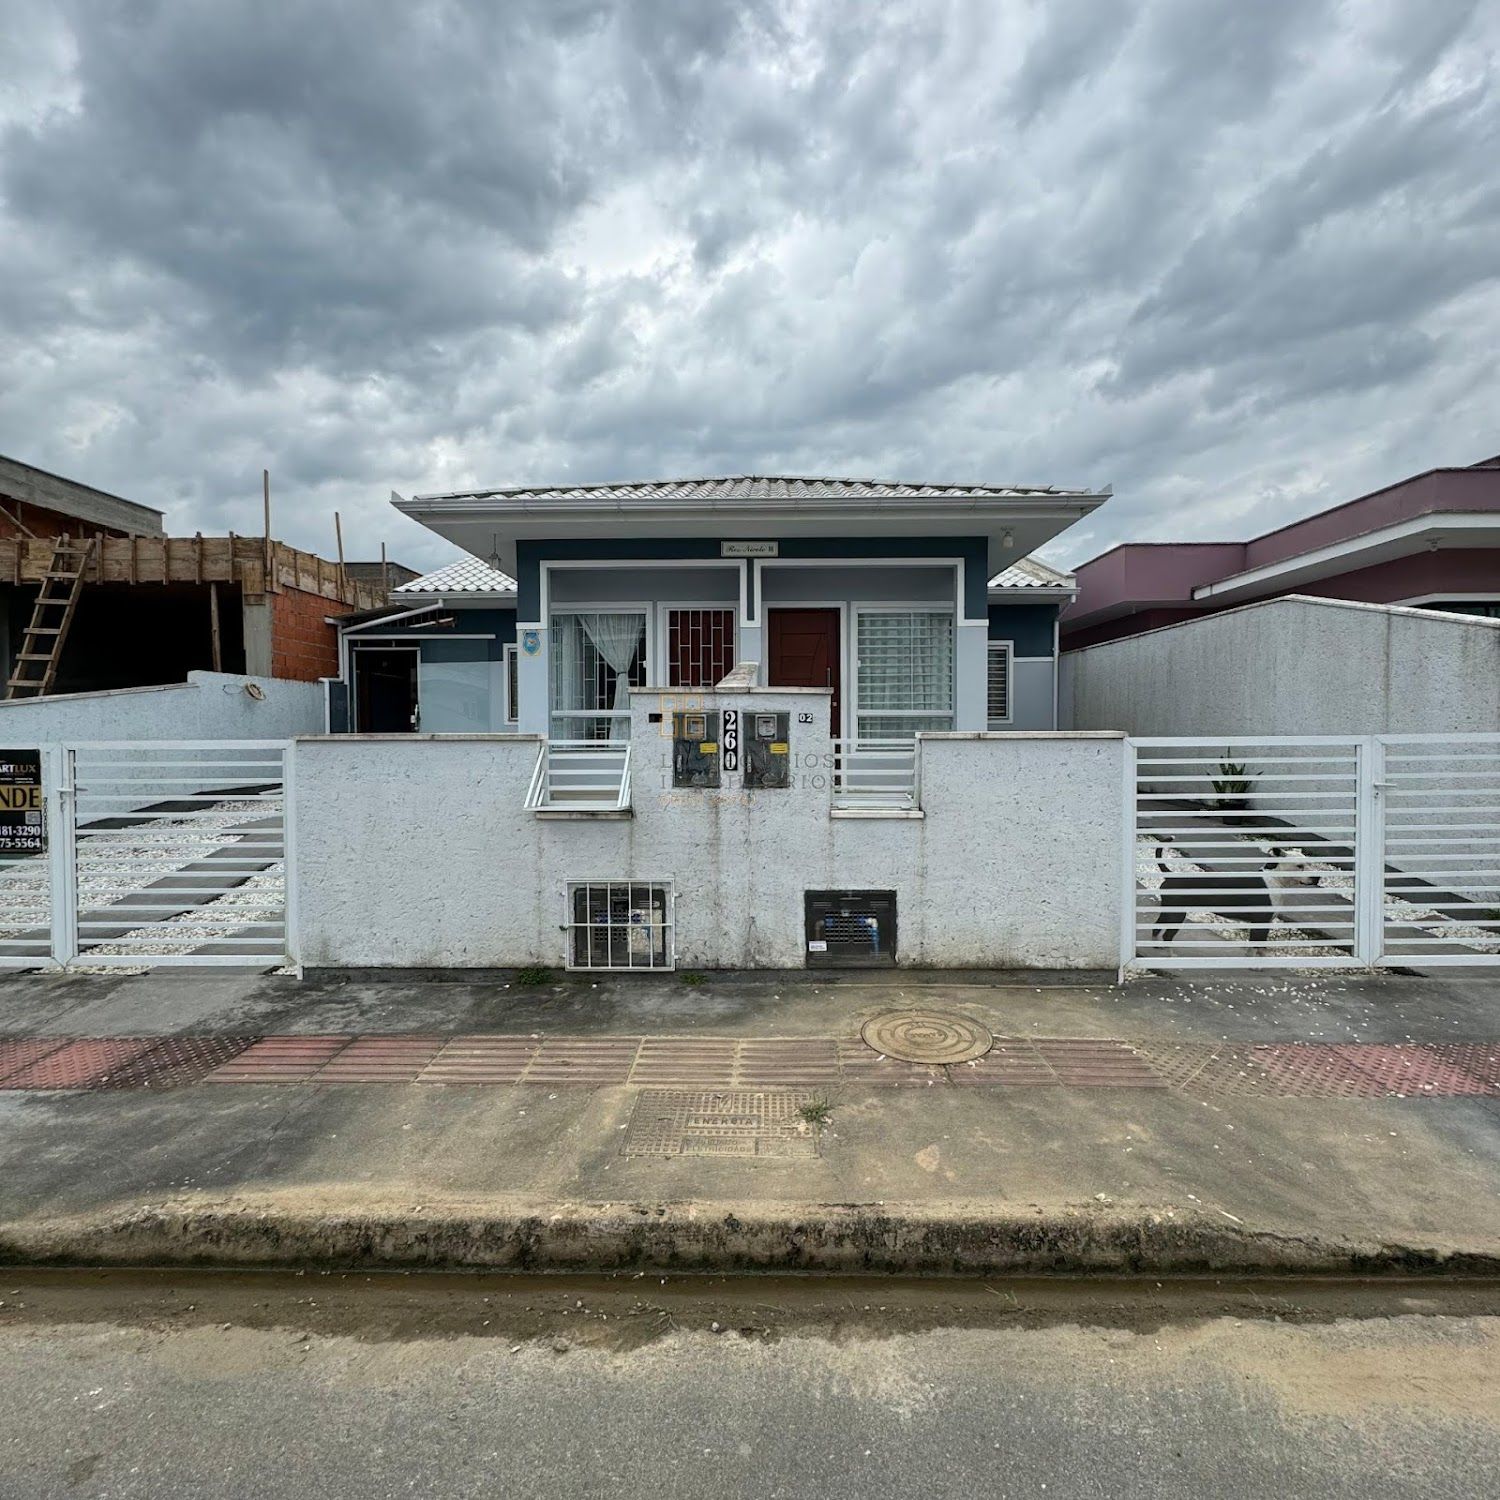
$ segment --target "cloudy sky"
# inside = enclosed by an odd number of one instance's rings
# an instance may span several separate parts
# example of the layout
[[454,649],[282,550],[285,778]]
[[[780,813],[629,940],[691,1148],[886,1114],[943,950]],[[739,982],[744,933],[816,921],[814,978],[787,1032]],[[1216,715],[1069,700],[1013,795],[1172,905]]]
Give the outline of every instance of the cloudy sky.
[[388,510],[388,491],[743,472],[837,473],[932,480],[1114,485],[1117,497],[1051,553],[1074,563],[1125,537],[1242,536],[1435,464],[1471,462],[1499,452],[1500,6],[1469,0],[795,0],[354,0],[324,5],[261,0],[0,0],[0,451],[166,509],[173,531],[258,530],[260,468],[271,468],[280,534],[329,554],[336,507],[353,557],[379,548],[420,566],[447,559],[448,546]]

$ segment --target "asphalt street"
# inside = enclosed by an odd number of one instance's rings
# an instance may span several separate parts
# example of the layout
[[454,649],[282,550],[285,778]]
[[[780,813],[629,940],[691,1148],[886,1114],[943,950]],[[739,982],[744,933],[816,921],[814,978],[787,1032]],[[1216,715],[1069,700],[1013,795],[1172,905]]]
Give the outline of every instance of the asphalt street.
[[0,1271],[0,1496],[13,1500],[189,1496],[214,1500],[420,1496],[860,1497],[1085,1496],[1089,1497],[1490,1496],[1500,1457],[1500,1296],[1495,1289],[1414,1284],[1329,1289],[1276,1286],[1165,1288],[1072,1284],[616,1280],[326,1277],[146,1277]]

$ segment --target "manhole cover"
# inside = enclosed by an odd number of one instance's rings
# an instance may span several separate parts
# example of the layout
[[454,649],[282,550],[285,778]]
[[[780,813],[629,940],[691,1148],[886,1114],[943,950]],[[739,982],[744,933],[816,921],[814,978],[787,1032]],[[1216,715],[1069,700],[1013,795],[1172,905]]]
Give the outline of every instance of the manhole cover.
[[863,1041],[879,1054],[902,1061],[933,1065],[944,1065],[964,1063],[981,1057],[993,1047],[993,1037],[986,1027],[970,1018],[957,1013],[923,1010],[904,1010],[884,1013],[866,1022],[861,1031]]

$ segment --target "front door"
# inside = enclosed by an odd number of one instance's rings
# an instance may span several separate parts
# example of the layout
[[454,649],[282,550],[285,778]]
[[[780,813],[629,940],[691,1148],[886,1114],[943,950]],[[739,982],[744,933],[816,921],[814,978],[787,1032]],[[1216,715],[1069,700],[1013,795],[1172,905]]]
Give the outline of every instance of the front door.
[[361,648],[354,651],[355,704],[356,708],[355,729],[361,733],[396,733],[411,732],[418,728],[418,651],[413,648]]
[[840,610],[831,608],[770,608],[769,613],[768,686],[832,688],[830,734],[836,738],[840,735],[841,717],[840,688]]

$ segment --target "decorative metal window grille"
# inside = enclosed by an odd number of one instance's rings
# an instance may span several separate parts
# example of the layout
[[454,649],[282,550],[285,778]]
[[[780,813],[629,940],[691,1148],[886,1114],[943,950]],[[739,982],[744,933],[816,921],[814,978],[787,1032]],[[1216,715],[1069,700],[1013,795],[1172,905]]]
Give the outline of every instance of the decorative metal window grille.
[[1011,688],[1012,646],[1010,642],[993,642],[988,645],[987,664],[987,721],[991,724],[1003,724],[1011,721]]
[[578,882],[569,885],[568,966],[573,969],[593,970],[670,969],[675,961],[671,887],[664,883],[609,882]]
[[518,683],[518,652],[514,644],[504,647],[505,683],[505,722],[513,724],[518,721],[519,698]]
[[646,686],[646,617],[644,612],[567,612],[555,612],[551,617],[551,737],[562,740],[628,739],[630,688]]
[[673,608],[668,611],[667,671],[669,687],[712,688],[733,669],[735,662],[735,615],[733,609],[705,608]]
[[936,611],[860,611],[857,615],[857,733],[860,739],[907,739],[919,731],[953,729],[954,621],[952,613]]

